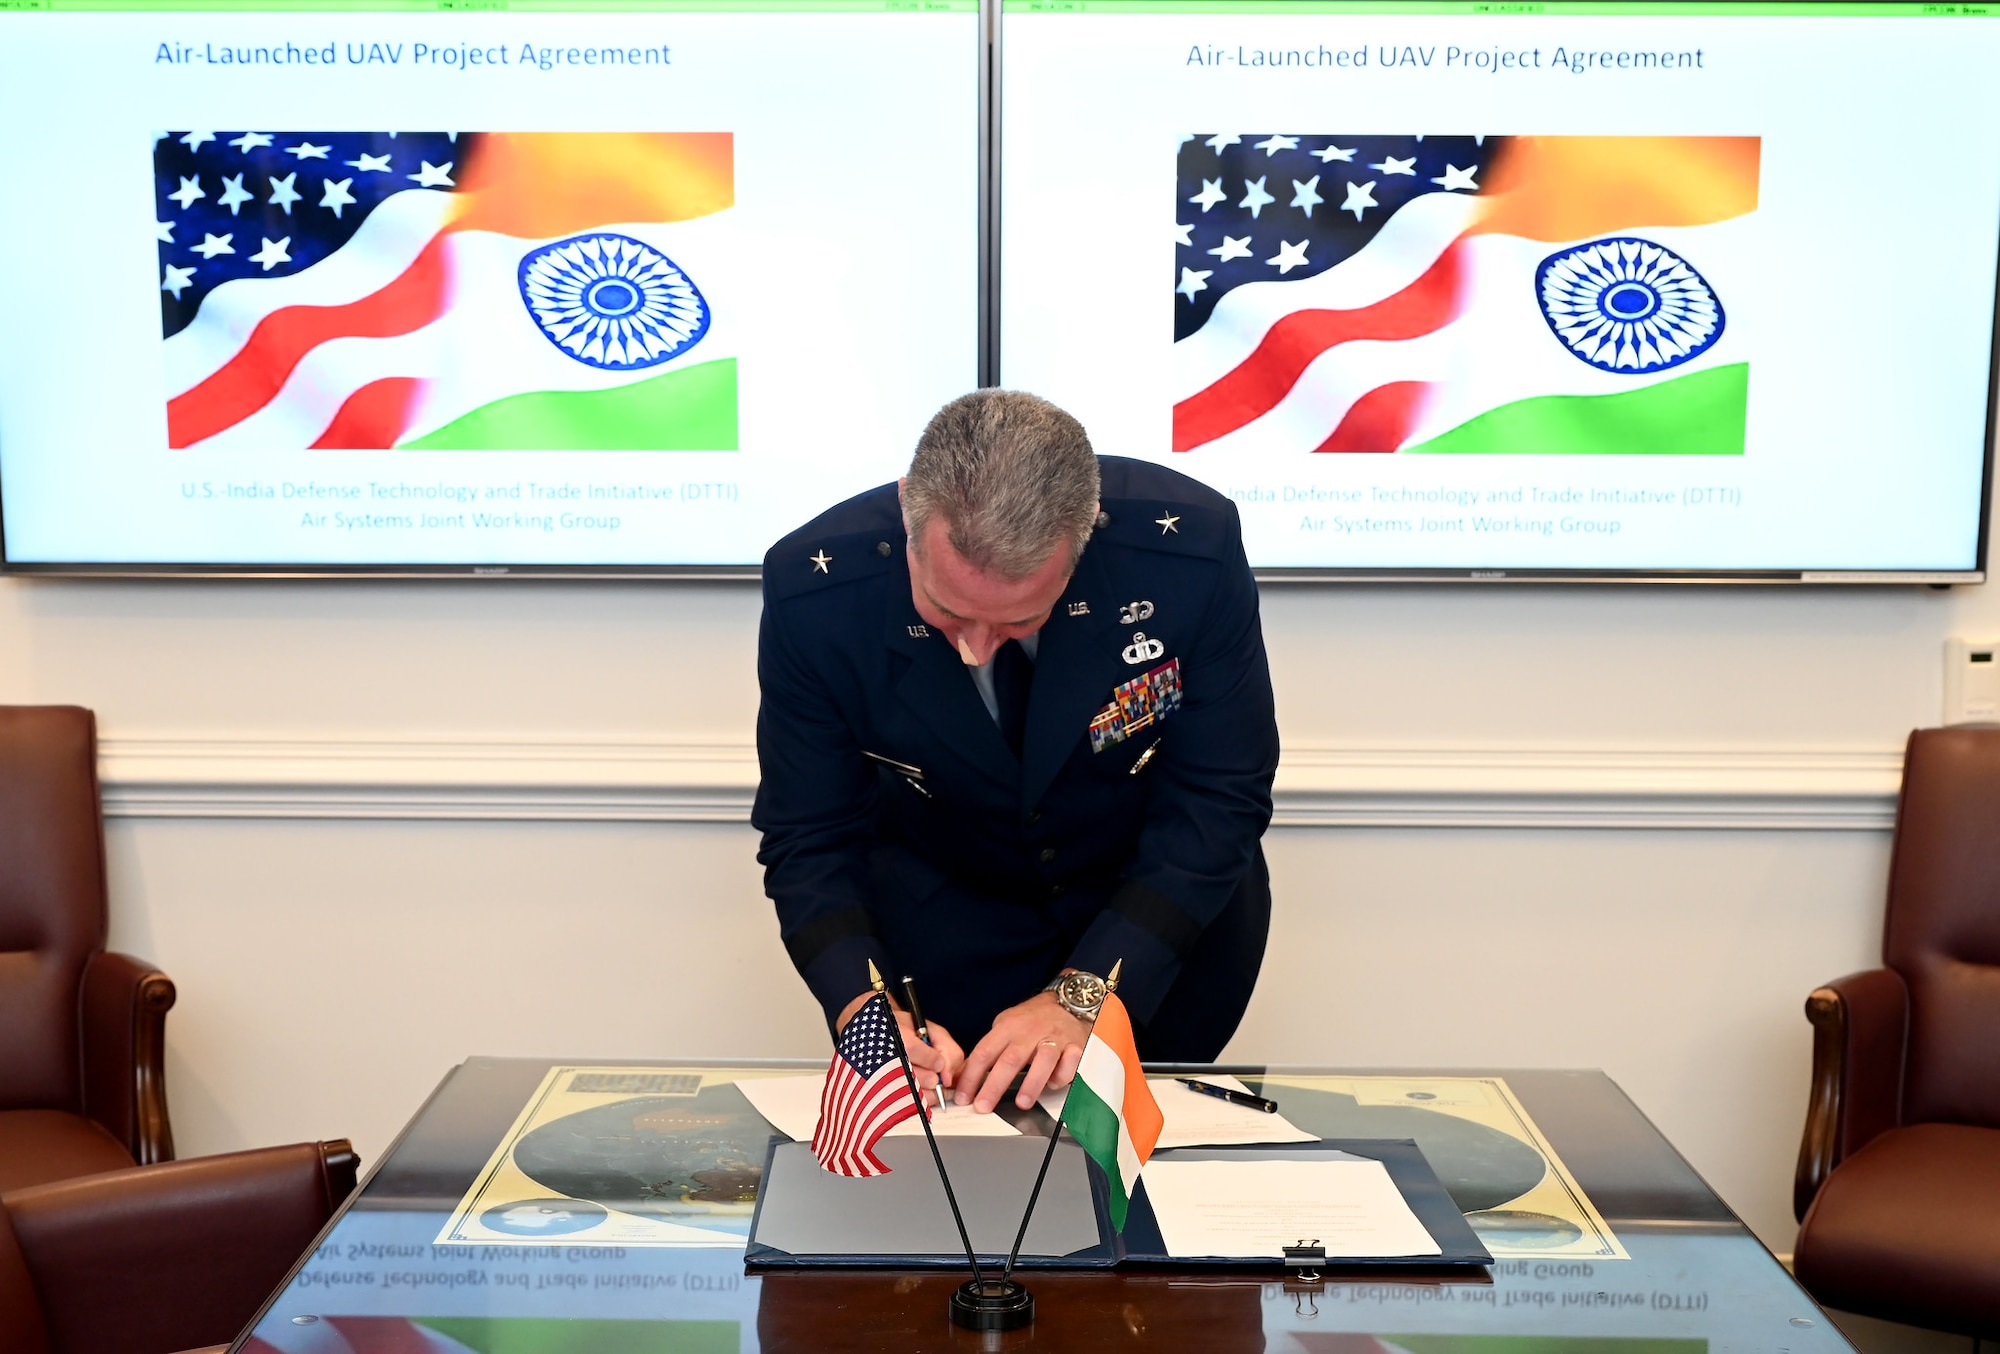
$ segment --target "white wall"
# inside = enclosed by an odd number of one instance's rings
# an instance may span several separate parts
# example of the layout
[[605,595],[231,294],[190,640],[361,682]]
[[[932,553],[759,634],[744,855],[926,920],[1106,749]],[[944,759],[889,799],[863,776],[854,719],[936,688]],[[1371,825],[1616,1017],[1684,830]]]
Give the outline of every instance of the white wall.
[[[77,702],[97,708],[106,742],[114,943],[163,964],[183,993],[169,1024],[170,1096],[184,1154],[343,1133],[376,1155],[450,1063],[469,1053],[619,1056],[821,1055],[825,1037],[776,940],[742,816],[754,704],[755,589],[741,585],[291,582],[138,583],[0,579],[0,701]],[[1943,638],[2000,636],[2000,600],[1990,588],[1869,590],[1291,587],[1266,591],[1266,619],[1287,746],[1286,821],[1269,839],[1278,907],[1271,959],[1232,1056],[1302,1063],[1604,1066],[1776,1249],[1790,1249],[1789,1181],[1806,1086],[1808,1038],[1799,1005],[1813,983],[1875,961],[1896,750],[1910,726],[1937,722]]]

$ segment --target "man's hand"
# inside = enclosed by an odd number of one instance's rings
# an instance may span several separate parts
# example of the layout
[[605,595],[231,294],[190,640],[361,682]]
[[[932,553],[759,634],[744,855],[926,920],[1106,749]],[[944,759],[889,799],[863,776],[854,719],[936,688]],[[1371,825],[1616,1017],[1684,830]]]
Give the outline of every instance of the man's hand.
[[[892,1004],[910,1061],[927,1104],[936,1105],[942,1103],[936,1087],[952,1087],[966,1056],[949,1032],[935,1020],[927,1023],[932,1043],[926,1044],[917,1036],[911,1016]],[[871,990],[860,995],[843,1008],[838,1018],[836,1030],[843,1030],[850,1019],[875,993]]]
[[1015,1103],[1021,1110],[1033,1107],[1044,1089],[1067,1087],[1079,1063],[1091,1026],[1070,1015],[1050,992],[1043,992],[998,1014],[992,1027],[964,1061],[956,1079],[956,1099],[959,1104],[972,1103],[980,1113],[992,1112],[1016,1074],[1026,1069]]

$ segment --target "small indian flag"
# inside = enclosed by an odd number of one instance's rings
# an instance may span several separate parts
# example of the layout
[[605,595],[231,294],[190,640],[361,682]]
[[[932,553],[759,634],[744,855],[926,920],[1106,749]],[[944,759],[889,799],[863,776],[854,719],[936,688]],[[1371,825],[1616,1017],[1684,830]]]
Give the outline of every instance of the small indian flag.
[[1106,995],[1064,1103],[1062,1122],[1108,1178],[1110,1216],[1116,1230],[1124,1228],[1131,1192],[1162,1131],[1164,1117],[1146,1082],[1137,1053],[1128,1013],[1114,993]]

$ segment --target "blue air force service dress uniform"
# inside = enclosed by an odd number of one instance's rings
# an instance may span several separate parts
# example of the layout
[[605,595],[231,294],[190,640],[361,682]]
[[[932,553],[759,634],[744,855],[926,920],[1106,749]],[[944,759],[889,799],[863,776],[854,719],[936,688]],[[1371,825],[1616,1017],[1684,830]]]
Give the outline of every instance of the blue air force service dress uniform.
[[1141,1056],[1162,1060],[1210,1061],[1235,1029],[1255,983],[1269,926],[1269,886],[1259,841],[1269,822],[1278,740],[1257,596],[1233,503],[1187,477],[1150,463],[1103,456],[1100,524],[1040,634],[1018,756],[1007,743],[955,649],[914,610],[897,485],[886,485],[838,505],[776,545],[765,558],[758,733],[762,778],[754,809],[767,883],[790,957],[831,1019],[865,988],[868,959],[890,977],[915,976],[928,1014],[970,1046],[1001,1010],[1027,999],[1067,965],[1103,975],[1122,957],[1120,995],[1133,1017]]

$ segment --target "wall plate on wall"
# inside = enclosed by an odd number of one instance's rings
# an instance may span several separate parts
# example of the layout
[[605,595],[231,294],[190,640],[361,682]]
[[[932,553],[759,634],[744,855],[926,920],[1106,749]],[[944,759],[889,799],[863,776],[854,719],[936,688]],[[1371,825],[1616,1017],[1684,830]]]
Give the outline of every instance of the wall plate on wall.
[[1950,638],[1946,644],[1945,685],[1943,721],[1946,725],[1973,723],[2000,722],[2000,643]]

